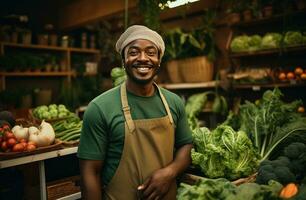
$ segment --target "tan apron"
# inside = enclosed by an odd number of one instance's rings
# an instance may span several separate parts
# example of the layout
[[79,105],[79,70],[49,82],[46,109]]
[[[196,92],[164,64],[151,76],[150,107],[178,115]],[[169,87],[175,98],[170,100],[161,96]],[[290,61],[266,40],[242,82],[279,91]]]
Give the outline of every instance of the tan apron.
[[[173,161],[174,147],[174,138],[175,140],[173,119],[168,105],[159,88],[157,87],[161,98],[167,112],[167,116],[159,118],[135,120],[133,121],[131,116],[130,109],[128,105],[125,83],[121,85],[121,98],[123,110],[125,118],[125,136],[123,152],[119,165],[114,176],[108,185],[104,188],[103,195],[105,199],[118,200],[132,200],[141,199],[141,192],[137,192],[137,187],[143,183],[155,170],[162,168],[166,166]],[[176,182],[174,181],[170,187],[169,191],[163,199],[168,200],[172,200],[176,199]]]

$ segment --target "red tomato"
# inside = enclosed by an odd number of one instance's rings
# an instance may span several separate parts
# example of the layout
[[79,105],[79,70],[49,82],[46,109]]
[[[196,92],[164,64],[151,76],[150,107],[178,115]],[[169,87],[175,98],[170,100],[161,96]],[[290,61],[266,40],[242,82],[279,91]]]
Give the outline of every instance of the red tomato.
[[4,140],[1,144],[1,149],[4,151],[6,151],[8,148],[6,140],[5,142]]
[[13,133],[9,131],[6,131],[4,135],[5,139],[7,140],[11,138],[14,138],[15,140],[15,137]]
[[32,151],[36,149],[37,148],[34,144],[28,143],[26,147],[27,152],[28,151]]
[[7,146],[9,147],[13,147],[17,142],[18,141],[14,138],[9,138],[7,141]]
[[10,130],[10,129],[9,125],[5,124],[4,126],[3,124],[3,129],[6,130]]
[[1,137],[0,135],[0,143],[4,140],[2,135]]

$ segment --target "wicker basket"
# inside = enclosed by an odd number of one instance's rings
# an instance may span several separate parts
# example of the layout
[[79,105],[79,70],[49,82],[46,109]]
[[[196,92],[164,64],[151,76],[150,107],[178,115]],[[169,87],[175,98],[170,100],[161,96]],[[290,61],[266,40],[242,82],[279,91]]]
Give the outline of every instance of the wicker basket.
[[52,182],[47,183],[47,190],[48,200],[53,200],[69,195],[79,192],[80,192],[80,186],[79,182],[80,178],[79,176],[72,176],[74,177],[70,177],[59,180]]
[[193,82],[207,82],[212,81],[213,77],[213,63],[208,60],[207,57],[202,56],[198,57],[190,58],[182,60],[179,61],[179,65],[180,73],[182,77],[184,82],[192,83]]
[[168,73],[168,77],[169,77],[171,83],[179,83],[183,82],[179,68],[179,61],[177,60],[171,60],[166,63],[166,68]]

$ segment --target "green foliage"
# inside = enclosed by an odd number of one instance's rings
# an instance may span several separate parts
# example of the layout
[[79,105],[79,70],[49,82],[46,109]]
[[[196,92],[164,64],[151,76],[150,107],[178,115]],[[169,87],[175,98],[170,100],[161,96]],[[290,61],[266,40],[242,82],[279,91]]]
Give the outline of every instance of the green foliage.
[[281,100],[281,98],[283,95],[279,89],[275,88],[273,91],[269,90],[264,93],[262,98],[259,104],[255,104],[248,101],[244,104],[240,106],[240,111],[239,116],[241,124],[240,129],[248,133],[254,144],[258,150],[263,160],[267,159],[275,148],[292,136],[296,135],[303,131],[306,131],[306,118],[300,114],[296,112],[298,107],[303,103],[300,101],[294,101],[290,103],[286,103]]
[[205,10],[205,14],[203,16],[202,21],[202,25],[196,28],[187,31],[180,28],[171,29],[164,32],[163,36],[166,46],[164,58],[165,61],[175,59],[181,59],[199,56],[207,56],[210,60],[214,60],[216,56],[217,50],[216,45],[214,41],[213,34],[215,30],[214,25],[214,21],[216,17],[216,12],[213,10]]
[[230,126],[224,125],[219,125],[216,129],[211,132],[206,128],[204,127],[194,130],[193,136],[195,148],[192,152],[192,160],[193,164],[199,165],[206,177],[213,178],[218,178],[223,177],[232,180],[239,178],[248,176],[256,171],[258,164],[258,160],[259,156],[254,148],[252,143],[245,132],[241,131],[235,132]]
[[114,87],[118,86],[119,85],[125,81],[126,79],[126,74],[124,68],[115,67],[115,69],[114,67],[111,71],[111,75],[110,73],[113,83]]
[[303,43],[303,36],[301,32],[295,31],[289,31],[285,33],[284,40],[284,44],[289,46],[294,45],[302,45]]
[[262,41],[262,45],[261,43],[262,48],[279,48],[281,44],[282,39],[282,35],[278,33],[267,33],[263,36]]
[[266,160],[261,163],[259,168],[258,173],[256,180],[257,183],[264,184],[268,183],[268,181],[273,180],[277,181],[285,185],[292,182],[300,183],[305,176],[306,175],[305,171],[306,165],[306,144],[298,142],[294,142],[284,148],[283,154],[274,160]]
[[177,199],[180,200],[267,200],[281,200],[278,196],[281,189],[282,189],[282,185],[275,181],[271,181],[266,185],[259,185],[255,183],[245,183],[237,186],[227,180],[223,178],[215,179],[208,179],[200,179],[196,184],[192,185],[188,185],[182,182],[178,190]]
[[[139,0],[138,3],[139,12],[143,15],[144,21],[144,23],[146,26],[155,30],[159,30],[160,26],[160,19],[159,17],[162,10],[160,9],[169,1],[167,0]],[[173,1],[175,0],[170,0]]]

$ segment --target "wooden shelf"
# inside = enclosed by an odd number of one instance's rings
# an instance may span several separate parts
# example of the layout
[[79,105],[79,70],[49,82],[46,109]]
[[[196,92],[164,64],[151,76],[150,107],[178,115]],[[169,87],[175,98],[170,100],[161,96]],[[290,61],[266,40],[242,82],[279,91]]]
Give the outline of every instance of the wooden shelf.
[[289,52],[302,51],[306,51],[306,46],[304,45],[302,46],[296,46],[288,47],[273,49],[269,49],[254,51],[248,52],[230,53],[230,57],[233,58],[247,57],[251,56],[266,55],[271,55],[276,54],[274,55],[280,54],[284,54]]
[[306,83],[300,83],[293,82],[289,83],[280,83],[262,84],[234,84],[233,87],[235,89],[251,89],[255,91],[259,91],[262,88],[272,88],[277,87],[281,88],[298,87],[305,87],[306,85]]
[[11,167],[24,164],[40,161],[52,158],[68,155],[73,154],[77,152],[77,147],[69,147],[71,148],[66,148],[58,150],[42,153],[16,158],[0,161],[0,169],[4,168]]
[[10,77],[19,76],[30,76],[28,77],[33,76],[71,76],[75,74],[73,71],[68,71],[64,72],[0,72],[0,76],[12,76]]
[[51,50],[58,51],[68,51],[80,53],[90,53],[99,54],[100,52],[99,50],[95,49],[88,49],[80,48],[68,47],[52,46],[45,45],[29,44],[29,45],[14,43],[8,43],[4,42],[6,43],[1,43],[3,46],[17,48],[37,49]]
[[95,49],[91,49],[77,48],[70,48],[68,49],[72,52],[83,53],[99,54],[101,52],[99,50]]
[[220,83],[216,81],[212,81],[208,82],[194,83],[180,83],[162,84],[157,84],[160,86],[167,89],[188,89],[205,88],[213,88],[219,85],[220,85]]
[[249,27],[259,25],[267,24],[275,22],[280,22],[288,17],[294,16],[295,17],[301,17],[301,16],[306,14],[306,10],[305,9],[303,10],[291,12],[284,14],[280,14],[274,15],[270,17],[258,19],[256,19],[246,22],[247,21],[243,21],[236,23],[230,25],[235,28],[242,27]]

